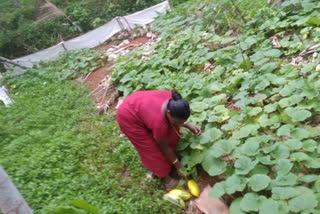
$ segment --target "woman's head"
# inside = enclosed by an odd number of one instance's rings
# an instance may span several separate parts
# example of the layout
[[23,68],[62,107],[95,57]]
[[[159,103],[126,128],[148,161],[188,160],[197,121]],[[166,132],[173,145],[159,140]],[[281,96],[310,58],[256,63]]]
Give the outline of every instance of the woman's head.
[[172,93],[172,97],[169,101],[167,105],[168,114],[168,118],[170,123],[176,125],[181,125],[187,120],[190,115],[190,108],[188,103],[186,100],[182,99],[182,97],[176,90],[172,90],[171,93]]

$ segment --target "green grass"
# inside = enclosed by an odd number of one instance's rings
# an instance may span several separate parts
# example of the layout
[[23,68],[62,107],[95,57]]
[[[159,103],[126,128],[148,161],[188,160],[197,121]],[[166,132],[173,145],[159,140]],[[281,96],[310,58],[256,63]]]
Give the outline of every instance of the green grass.
[[[147,171],[141,167],[138,155],[131,144],[124,138],[119,136],[120,132],[115,121],[115,112],[110,110],[109,115],[98,116],[87,89],[71,81],[57,81],[49,76],[40,75],[34,69],[33,73],[29,72],[20,77],[7,79],[5,82],[9,88],[14,84],[18,87],[9,91],[16,103],[8,109],[0,104],[0,163],[5,169],[17,187],[36,214],[49,213],[59,208],[68,207],[69,202],[75,199],[83,199],[99,209],[100,213],[180,213],[179,209],[162,200],[164,185],[159,179],[154,179],[150,182],[145,181]],[[54,64],[48,66],[53,73]],[[40,67],[38,71],[43,71]]]

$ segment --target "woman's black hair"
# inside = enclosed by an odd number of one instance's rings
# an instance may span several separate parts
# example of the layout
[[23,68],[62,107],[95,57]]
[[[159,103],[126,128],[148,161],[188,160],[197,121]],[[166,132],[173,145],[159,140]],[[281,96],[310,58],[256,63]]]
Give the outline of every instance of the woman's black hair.
[[175,118],[180,119],[182,119],[187,120],[190,115],[190,109],[189,104],[186,100],[182,99],[182,96],[174,89],[170,92],[172,93],[172,97],[169,101],[167,105],[167,109],[170,111],[170,115]]

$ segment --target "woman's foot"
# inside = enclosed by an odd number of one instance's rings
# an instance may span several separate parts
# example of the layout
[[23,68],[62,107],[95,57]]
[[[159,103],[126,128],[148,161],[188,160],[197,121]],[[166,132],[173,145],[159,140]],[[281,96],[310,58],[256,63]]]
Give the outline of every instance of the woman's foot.
[[177,186],[179,182],[179,180],[175,179],[170,176],[167,176],[164,178],[166,191],[169,191]]

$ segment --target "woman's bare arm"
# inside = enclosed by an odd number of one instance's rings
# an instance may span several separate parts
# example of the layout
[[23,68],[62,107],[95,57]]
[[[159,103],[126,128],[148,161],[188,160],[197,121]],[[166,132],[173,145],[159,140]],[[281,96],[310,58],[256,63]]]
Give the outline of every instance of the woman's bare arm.
[[169,162],[170,162],[178,169],[182,168],[183,167],[179,161],[177,156],[174,152],[169,145],[167,140],[158,140],[160,141],[156,141],[156,143],[161,152],[162,152]]

